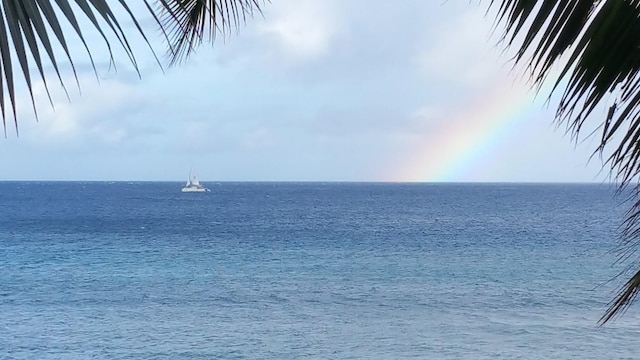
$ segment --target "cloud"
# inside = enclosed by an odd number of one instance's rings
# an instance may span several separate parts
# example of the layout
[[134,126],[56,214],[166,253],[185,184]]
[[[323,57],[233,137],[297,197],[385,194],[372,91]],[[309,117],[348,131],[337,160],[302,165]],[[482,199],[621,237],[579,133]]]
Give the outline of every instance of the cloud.
[[[287,136],[292,135],[287,129],[277,124],[256,121],[254,117],[248,114],[240,114],[233,116],[222,113],[218,115],[203,116],[199,119],[194,119],[180,122],[177,126],[178,130],[171,143],[175,151],[206,154],[255,153],[259,153],[273,149],[278,148],[278,143],[286,142]],[[277,142],[274,136],[280,137]]]
[[[20,138],[5,140],[6,154],[0,164],[15,171],[2,173],[3,178],[29,178],[178,179],[193,165],[203,177],[224,180],[386,180],[392,171],[426,141],[426,135],[438,136],[452,114],[467,111],[471,102],[495,83],[508,60],[493,49],[489,34],[490,19],[483,18],[484,9],[465,2],[410,0],[399,2],[360,0],[277,0],[264,6],[264,15],[249,20],[239,33],[216,41],[214,48],[205,45],[185,63],[160,74],[144,42],[132,35],[144,79],[139,80],[125,57],[118,55],[118,74],[109,73],[102,43],[96,43],[94,52],[100,78],[99,85],[83,52],[77,65],[83,91],[81,96],[76,93],[68,69],[63,74],[72,94],[70,103],[61,91],[54,91],[55,112],[50,107],[40,85],[38,91],[39,124],[29,114],[30,98],[22,91],[20,107]],[[537,168],[542,177],[548,173],[543,166]],[[522,139],[535,146],[535,139]],[[76,42],[73,49],[84,51]],[[160,34],[151,42],[162,41]],[[28,158],[31,168],[23,167]],[[92,35],[90,42],[101,39]]]
[[278,56],[285,56],[288,60],[301,61],[310,60],[326,55],[330,52],[333,39],[338,31],[339,26],[336,17],[336,2],[328,0],[286,0],[274,4],[265,9],[266,20],[258,24],[257,29],[258,34],[270,39],[276,47]]
[[146,109],[150,103],[136,84],[115,79],[105,80],[98,84],[95,79],[87,78],[81,78],[82,89],[81,94],[71,92],[69,100],[61,89],[57,88],[51,91],[54,108],[48,103],[44,86],[41,82],[34,85],[34,95],[36,102],[39,122],[35,122],[35,116],[25,116],[31,101],[29,96],[23,92],[18,100],[19,114],[19,123],[21,138],[38,147],[70,147],[85,146],[89,149],[99,146],[114,146],[123,144],[127,139],[135,136],[144,130],[138,114]]
[[499,49],[493,46],[489,21],[480,9],[472,7],[456,14],[446,22],[438,22],[426,32],[425,39],[414,58],[415,64],[424,77],[432,81],[443,81],[452,82],[460,86],[466,86],[485,82],[506,66],[506,59],[500,57]]

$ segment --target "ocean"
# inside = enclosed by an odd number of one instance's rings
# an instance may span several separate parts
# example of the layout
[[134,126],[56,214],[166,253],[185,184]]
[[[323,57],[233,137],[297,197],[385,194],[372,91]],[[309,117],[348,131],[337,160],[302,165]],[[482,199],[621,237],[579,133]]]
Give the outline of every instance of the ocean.
[[598,321],[623,279],[611,281],[622,268],[615,264],[618,226],[626,209],[609,185],[293,183],[209,183],[210,194],[181,194],[181,183],[23,182],[0,182],[0,359],[634,359],[640,356],[640,303],[612,323],[599,327]]

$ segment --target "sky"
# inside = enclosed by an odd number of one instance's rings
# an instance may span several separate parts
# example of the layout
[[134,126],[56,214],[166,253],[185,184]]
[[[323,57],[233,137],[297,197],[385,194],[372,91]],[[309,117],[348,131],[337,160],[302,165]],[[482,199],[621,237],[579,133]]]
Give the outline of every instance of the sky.
[[37,80],[34,91],[38,116],[36,121],[25,85],[20,86],[18,100],[19,137],[9,123],[6,138],[0,140],[0,180],[36,180],[183,181],[192,167],[203,181],[353,181],[432,182],[601,182],[607,179],[598,158],[590,159],[595,146],[592,138],[576,143],[554,120],[554,102],[546,104],[546,89],[536,96],[522,68],[513,68],[512,51],[497,43],[499,32],[492,32],[493,18],[485,15],[487,2],[406,0],[399,3],[379,0],[273,0],[235,34],[217,39],[213,46],[206,44],[179,66],[168,67],[160,34],[148,18],[143,23],[163,66],[158,66],[149,50],[130,24],[131,38],[140,69],[140,78],[122,53],[116,53],[116,70],[110,67],[98,34],[87,33],[98,72],[97,79],[79,41],[70,42],[80,84],[80,92],[68,67],[62,72],[70,99],[51,76],[47,79],[55,107],[50,106],[42,82]]

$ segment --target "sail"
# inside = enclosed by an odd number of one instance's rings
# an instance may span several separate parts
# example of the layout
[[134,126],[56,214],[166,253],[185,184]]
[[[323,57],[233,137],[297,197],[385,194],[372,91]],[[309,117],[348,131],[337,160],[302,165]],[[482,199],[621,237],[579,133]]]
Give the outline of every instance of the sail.
[[185,186],[183,187],[181,191],[184,192],[209,192],[210,190],[200,184],[198,177],[191,171],[189,173],[188,179]]

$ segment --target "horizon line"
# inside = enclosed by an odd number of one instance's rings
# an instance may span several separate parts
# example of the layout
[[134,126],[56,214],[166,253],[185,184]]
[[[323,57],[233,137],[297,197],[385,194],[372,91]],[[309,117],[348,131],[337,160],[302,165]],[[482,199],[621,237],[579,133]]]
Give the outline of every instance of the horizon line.
[[[534,180],[526,181],[392,181],[370,180],[202,180],[203,183],[311,183],[316,184],[320,183],[349,184],[417,184],[430,184],[434,185],[441,184],[551,184],[588,184],[611,185],[619,185],[619,182],[603,181],[538,181]],[[0,183],[17,182],[33,183],[34,182],[71,182],[94,183],[181,183],[185,181],[181,180],[107,180],[55,179],[0,179]]]

